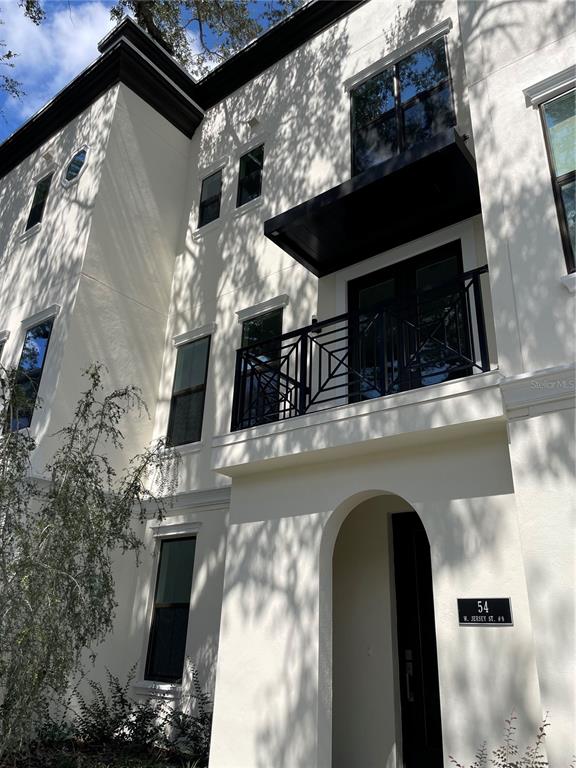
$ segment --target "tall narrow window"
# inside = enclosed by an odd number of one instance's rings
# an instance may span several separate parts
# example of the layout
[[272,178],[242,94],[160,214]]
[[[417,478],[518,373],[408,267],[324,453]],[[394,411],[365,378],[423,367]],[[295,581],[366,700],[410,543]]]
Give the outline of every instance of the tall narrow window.
[[240,159],[237,201],[237,207],[238,207],[260,196],[262,187],[262,177],[264,157],[264,145],[260,145],[244,155]]
[[219,170],[202,180],[201,193],[199,211],[199,218],[198,227],[201,227],[217,219],[220,215],[221,196],[222,186],[222,169]]
[[210,337],[208,336],[178,347],[176,367],[171,405],[167,439],[169,444],[174,446],[199,441],[201,437],[210,342]]
[[153,611],[147,658],[145,679],[163,682],[181,682],[184,664],[196,541],[194,537],[162,540],[161,545]]
[[357,86],[351,93],[352,109],[352,157],[353,173],[357,174],[420,142],[427,140],[455,123],[445,36],[440,37]]
[[569,273],[575,271],[576,233],[576,90],[573,90],[541,105],[556,204],[559,218],[560,228],[567,265]]
[[53,175],[53,173],[50,173],[39,181],[36,186],[32,203],[26,225],[26,230],[27,230],[41,222],[50,188]]
[[11,429],[15,430],[30,427],[41,379],[47,351],[53,325],[53,320],[49,319],[27,330],[24,344],[16,375],[16,391],[13,406],[14,411],[11,421]]

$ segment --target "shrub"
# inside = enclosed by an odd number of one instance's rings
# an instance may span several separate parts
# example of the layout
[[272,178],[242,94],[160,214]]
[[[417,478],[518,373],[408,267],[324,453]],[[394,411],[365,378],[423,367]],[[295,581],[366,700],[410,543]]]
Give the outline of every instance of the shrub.
[[82,695],[77,695],[79,712],[72,724],[72,730],[79,739],[89,745],[97,745],[98,747],[119,746],[127,747],[133,750],[145,750],[159,743],[163,737],[165,717],[162,704],[151,700],[138,702],[130,698],[128,692],[136,670],[134,666],[128,674],[126,682],[122,685],[118,677],[113,675],[107,669],[108,692],[105,692],[102,685],[93,681],[88,683],[93,693],[92,699],[88,702]]
[[193,687],[193,698],[196,704],[196,714],[190,714],[182,711],[172,710],[167,713],[165,721],[171,730],[170,739],[170,746],[178,751],[187,755],[197,761],[198,765],[207,765],[209,756],[211,729],[212,723],[211,698],[201,687],[197,671],[192,665],[191,672]]
[[[487,768],[491,766],[495,768],[548,768],[549,764],[543,753],[543,747],[547,729],[550,725],[546,715],[539,727],[533,743],[527,746],[522,755],[515,737],[517,717],[513,712],[509,719],[505,719],[504,740],[502,745],[494,749],[490,758],[485,743],[480,747],[470,768]],[[467,768],[465,764],[458,762],[454,757],[449,756],[450,761],[458,768]]]

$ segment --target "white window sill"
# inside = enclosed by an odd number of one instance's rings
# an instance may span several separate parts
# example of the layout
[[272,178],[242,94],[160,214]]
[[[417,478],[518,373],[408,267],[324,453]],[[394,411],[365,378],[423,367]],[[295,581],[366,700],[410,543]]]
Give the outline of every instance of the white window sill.
[[202,239],[205,234],[215,231],[219,227],[221,226],[221,215],[218,218],[200,227],[193,231],[192,236],[193,240],[197,240]]
[[40,231],[42,226],[42,222],[39,222],[33,226],[22,233],[18,238],[18,242],[22,243],[33,237],[35,235]]
[[570,293],[576,293],[576,272],[574,272],[569,274],[561,276],[560,279],[561,282]]
[[232,217],[237,218],[247,213],[249,213],[261,207],[262,207],[264,201],[261,195],[253,200],[252,200],[235,209]]
[[176,452],[181,455],[185,455],[200,452],[203,447],[203,441],[198,441],[190,443],[181,445],[174,446],[169,449]]
[[181,684],[162,683],[152,681],[145,680],[141,681],[138,681],[132,684],[132,688],[135,694],[164,699],[173,699],[180,696],[182,688]]

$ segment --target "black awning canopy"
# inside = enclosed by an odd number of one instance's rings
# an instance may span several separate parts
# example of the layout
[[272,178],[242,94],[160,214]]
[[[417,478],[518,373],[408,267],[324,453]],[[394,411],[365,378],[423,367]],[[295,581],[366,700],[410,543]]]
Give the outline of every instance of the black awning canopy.
[[480,200],[474,159],[455,129],[450,129],[424,142],[265,222],[265,235],[316,275],[320,277],[480,213]]

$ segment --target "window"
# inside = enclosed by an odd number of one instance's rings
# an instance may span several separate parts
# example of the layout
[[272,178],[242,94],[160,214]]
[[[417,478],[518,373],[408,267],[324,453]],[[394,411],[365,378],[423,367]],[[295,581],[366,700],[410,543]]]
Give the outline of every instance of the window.
[[181,682],[184,664],[196,541],[195,537],[168,539],[161,541],[159,562],[146,666],[145,679],[162,682]]
[[283,309],[280,308],[244,321],[242,328],[242,347],[251,347],[243,356],[242,389],[241,394],[242,422],[241,426],[246,427],[276,421],[279,414],[280,376],[282,345],[280,339],[282,332]]
[[13,406],[14,412],[11,422],[12,431],[30,427],[37,395],[39,389],[48,346],[53,326],[53,319],[49,319],[27,330],[20,360],[17,371],[16,380],[17,391]]
[[207,336],[178,347],[174,384],[172,396],[167,439],[169,444],[175,446],[199,441],[201,437],[210,342],[211,337]]
[[71,159],[66,167],[63,180],[66,185],[76,180],[79,176],[85,164],[88,150],[84,147],[76,152]]
[[52,179],[54,173],[50,173],[39,181],[36,186],[32,204],[26,225],[26,231],[42,221],[44,210],[49,192]]
[[222,187],[222,168],[218,171],[207,177],[202,181],[201,194],[199,210],[199,220],[198,227],[201,227],[219,218],[220,214],[221,195]]
[[250,201],[259,197],[261,193],[264,155],[264,145],[260,145],[244,155],[240,159],[238,188],[236,205],[239,207]]
[[351,92],[352,108],[352,156],[353,174],[357,174],[454,125],[455,121],[446,44],[446,38],[442,36],[359,85]]
[[568,271],[575,272],[576,230],[576,90],[572,90],[545,103],[541,107],[555,198]]

